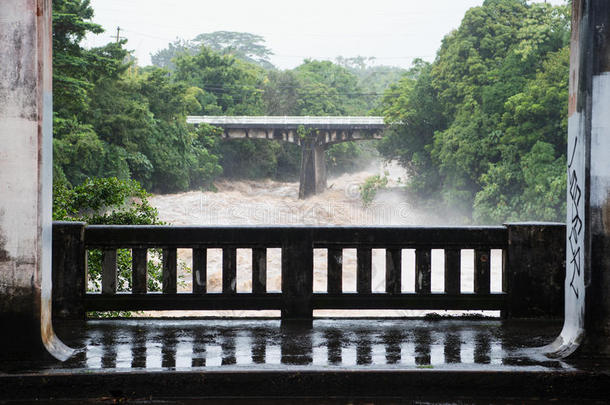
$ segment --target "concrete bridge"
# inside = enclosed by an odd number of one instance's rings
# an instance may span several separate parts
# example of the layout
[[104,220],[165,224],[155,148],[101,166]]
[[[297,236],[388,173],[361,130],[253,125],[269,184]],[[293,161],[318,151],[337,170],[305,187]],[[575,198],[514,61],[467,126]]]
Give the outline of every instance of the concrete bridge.
[[203,123],[223,128],[223,139],[263,139],[281,141],[296,144],[302,147],[302,158],[301,162],[299,196],[302,199],[325,190],[327,185],[325,151],[328,146],[342,142],[378,139],[382,138],[382,132],[385,127],[383,117],[371,116],[331,116],[325,117],[313,116],[188,116],[187,123],[197,125]]
[[[173,402],[238,398],[275,402],[286,398],[310,402],[330,396],[340,400],[405,401],[451,401],[458,397],[474,403],[494,397],[499,403],[562,400],[566,402],[607,402],[610,379],[610,222],[610,57],[610,3],[606,0],[573,0],[568,120],[566,233],[540,234],[535,223],[507,224],[503,230],[496,227],[437,228],[397,227],[244,227],[231,229],[214,227],[89,226],[75,222],[63,223],[63,234],[52,222],[52,0],[3,0],[0,29],[0,50],[0,202],[0,402],[94,402],[106,398],[129,401],[132,397]],[[550,285],[544,269],[552,269],[564,278],[563,331],[552,344],[537,348],[557,333],[547,319],[537,326],[532,319],[510,324],[508,320],[368,320],[304,319],[314,309],[460,308],[464,300],[488,305],[495,296],[536,312],[535,299],[551,304],[539,292]],[[206,304],[212,309],[284,309],[285,324],[274,321],[141,320],[72,321],[53,326],[54,291],[64,284],[64,290],[84,298],[79,305],[126,303],[119,310],[159,309],[160,305]],[[103,249],[102,294],[87,294],[83,284],[70,283],[66,271],[86,279],[86,249]],[[147,294],[147,249],[151,246],[163,249],[163,293]],[[177,248],[193,250],[193,293],[176,294]],[[132,292],[116,294],[116,248],[133,249]],[[206,294],[207,247],[223,249],[222,293]],[[266,290],[267,247],[281,248],[282,285],[280,294]],[[236,249],[251,248],[251,294],[236,291]],[[343,290],[343,248],[357,249],[356,294]],[[313,291],[314,248],[327,250],[327,293]],[[385,292],[372,291],[372,249],[385,249]],[[431,292],[432,250],[444,249],[444,292]],[[503,293],[490,292],[490,250],[505,249],[500,260]],[[461,291],[461,251],[472,250],[473,293]],[[402,288],[403,249],[415,250],[411,263],[416,275],[408,290]],[[63,309],[87,309],[64,303]],[[54,330],[65,332],[61,340]],[[514,305],[505,309],[514,315]]]

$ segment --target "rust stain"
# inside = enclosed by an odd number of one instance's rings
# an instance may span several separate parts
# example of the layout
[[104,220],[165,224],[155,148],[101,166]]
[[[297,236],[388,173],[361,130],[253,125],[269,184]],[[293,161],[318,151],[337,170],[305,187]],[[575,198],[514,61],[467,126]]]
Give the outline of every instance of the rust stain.
[[606,15],[605,22],[602,16],[602,21],[598,22],[595,28],[596,44],[597,50],[596,54],[598,59],[597,64],[594,68],[594,74],[599,74],[607,72],[610,72],[610,27],[608,26],[610,23],[610,18],[606,16],[610,12],[608,4],[600,7],[599,14]]
[[43,342],[47,342],[51,341],[55,336],[51,321],[52,317],[51,315],[52,307],[51,298],[45,298],[41,304],[41,330],[42,338]]
[[570,44],[570,65],[569,88],[569,94],[568,117],[571,117],[577,110],[578,100],[580,68],[580,26],[582,6],[582,0],[574,0],[572,7],[571,37]]
[[601,208],[602,221],[605,235],[610,235],[610,189],[607,194],[607,197],[602,207]]
[[6,262],[11,260],[11,258],[8,252],[9,251],[6,251],[4,247],[6,246],[6,240],[2,233],[0,231],[0,262]]

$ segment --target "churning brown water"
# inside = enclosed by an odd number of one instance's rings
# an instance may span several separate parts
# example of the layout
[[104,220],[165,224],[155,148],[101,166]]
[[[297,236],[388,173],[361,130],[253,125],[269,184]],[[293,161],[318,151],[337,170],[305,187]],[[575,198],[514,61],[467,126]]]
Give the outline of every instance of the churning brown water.
[[[447,213],[430,212],[414,207],[402,187],[406,178],[405,170],[395,163],[386,164],[376,163],[366,170],[342,175],[328,180],[328,189],[323,193],[304,200],[298,200],[298,182],[279,182],[270,180],[252,181],[235,181],[223,180],[216,183],[217,191],[197,191],[153,196],[150,201],[158,209],[160,219],[173,225],[424,225],[443,224]],[[251,249],[237,249],[237,292],[251,292]],[[208,275],[207,284],[209,292],[220,292],[222,281],[222,249],[208,249]],[[388,177],[388,188],[379,193],[371,204],[365,207],[360,197],[360,187],[367,178],[376,174]],[[279,249],[268,249],[267,278],[268,291],[278,291],[282,288],[280,272],[281,254]],[[343,249],[343,289],[347,292],[356,291],[356,249]],[[374,292],[383,292],[385,284],[385,249],[374,249],[372,257],[372,284]],[[314,253],[314,290],[322,292],[326,290],[326,249],[316,249]],[[404,292],[413,292],[415,280],[414,250],[404,249],[403,255],[402,288]],[[432,292],[442,292],[444,284],[444,256],[442,250],[432,250]],[[178,252],[181,263],[179,292],[190,292],[192,288],[190,270],[192,259],[191,249],[182,249]],[[232,316],[253,315],[246,311],[217,311],[213,313],[198,311],[157,311],[144,314],[158,316],[188,316],[211,315]],[[462,291],[473,291],[473,251],[462,251]],[[492,291],[500,291],[501,252],[492,250]],[[384,316],[419,316],[427,311],[383,311]],[[316,311],[314,315],[352,315],[351,311]],[[381,315],[380,311],[359,311],[355,315]],[[258,316],[277,315],[275,311],[258,311]],[[447,314],[458,314],[462,311],[441,311]]]

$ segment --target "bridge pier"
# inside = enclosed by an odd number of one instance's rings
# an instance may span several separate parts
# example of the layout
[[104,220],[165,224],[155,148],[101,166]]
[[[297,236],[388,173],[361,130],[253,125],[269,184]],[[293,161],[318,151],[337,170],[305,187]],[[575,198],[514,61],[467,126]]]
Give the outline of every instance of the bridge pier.
[[568,110],[568,142],[567,161],[568,165],[565,304],[564,326],[560,336],[550,347],[551,356],[567,356],[577,350],[583,355],[610,355],[610,164],[608,158],[610,147],[610,120],[607,115],[610,108],[610,3],[606,0],[574,0],[572,4],[572,28],[570,74],[570,94]]
[[320,145],[315,138],[304,142],[302,146],[302,153],[300,174],[299,195],[299,199],[305,199],[312,195],[318,194],[324,191],[327,186],[327,180],[325,154],[325,149],[324,145]]
[[[338,143],[382,138],[385,126],[383,117],[367,116],[360,117],[354,116],[339,117],[325,116],[318,117],[302,116],[187,116],[187,123],[196,125],[207,124],[223,128],[223,139],[261,139],[286,142],[298,145],[302,148],[302,154],[300,175],[299,198],[303,199],[326,190],[327,182],[325,151],[328,146]],[[301,137],[299,132],[303,129],[307,130],[308,136]]]
[[67,359],[73,352],[55,336],[51,321],[51,316],[52,176],[52,69],[51,0],[3,0],[0,15],[0,58],[2,65],[0,72],[0,331],[0,365],[5,360],[38,360],[48,358],[48,353],[61,360]]

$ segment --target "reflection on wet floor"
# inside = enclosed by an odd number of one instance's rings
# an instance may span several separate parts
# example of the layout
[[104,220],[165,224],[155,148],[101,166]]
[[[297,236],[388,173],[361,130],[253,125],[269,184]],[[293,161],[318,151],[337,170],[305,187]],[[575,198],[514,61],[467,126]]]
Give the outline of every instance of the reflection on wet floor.
[[58,326],[58,334],[73,347],[79,347],[83,350],[74,358],[61,365],[62,368],[99,370],[112,369],[258,368],[296,367],[315,368],[426,368],[531,366],[547,368],[565,367],[562,363],[550,361],[534,361],[519,354],[527,347],[538,347],[550,342],[558,332],[558,323],[508,323],[497,320],[443,320],[439,321],[386,319],[382,320],[315,320],[311,323],[282,323],[278,320],[134,320],[91,320],[84,324],[67,324]]

